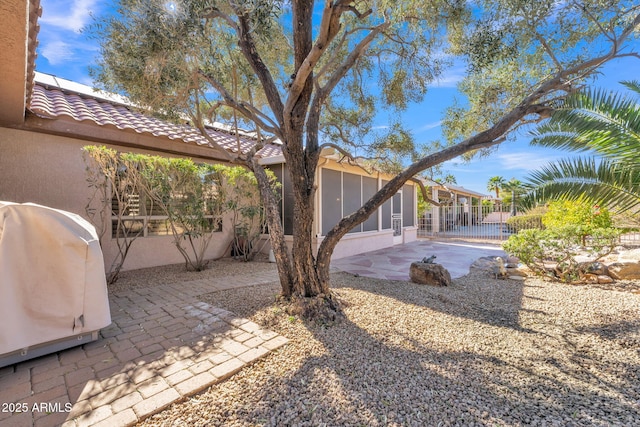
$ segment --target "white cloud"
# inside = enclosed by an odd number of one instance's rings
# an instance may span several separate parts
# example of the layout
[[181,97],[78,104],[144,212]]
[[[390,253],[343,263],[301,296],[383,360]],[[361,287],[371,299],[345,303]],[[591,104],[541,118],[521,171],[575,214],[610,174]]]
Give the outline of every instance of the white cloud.
[[496,157],[499,161],[503,170],[519,170],[530,171],[538,169],[543,166],[564,156],[561,155],[540,155],[529,152],[523,152],[519,153],[504,153],[496,155]]
[[389,126],[387,125],[377,125],[372,127],[371,130],[380,130],[389,129]]
[[44,43],[40,49],[40,54],[53,66],[61,65],[74,59],[75,55],[73,46],[61,40],[55,40]]
[[95,12],[97,0],[73,0],[71,6],[68,1],[62,0],[42,0],[43,14],[39,21],[45,24],[77,33],[89,23],[91,19],[91,13]]
[[442,123],[442,121],[437,121],[435,122],[427,123],[419,127],[414,131],[416,132],[421,132],[429,130],[440,127]]

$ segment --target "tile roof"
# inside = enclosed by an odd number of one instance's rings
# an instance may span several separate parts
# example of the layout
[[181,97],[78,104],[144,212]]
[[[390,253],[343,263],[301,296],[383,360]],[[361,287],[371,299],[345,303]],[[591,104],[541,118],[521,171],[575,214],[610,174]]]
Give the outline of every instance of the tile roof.
[[[74,120],[81,122],[86,121],[94,123],[100,126],[113,126],[122,130],[129,130],[142,134],[148,134],[158,137],[164,137],[190,144],[214,147],[200,132],[197,128],[186,124],[176,124],[143,114],[137,111],[133,107],[106,101],[95,97],[73,93],[56,88],[47,87],[37,82],[34,85],[28,109],[33,113],[44,118],[58,118],[62,116],[67,116]],[[239,142],[241,152],[245,153],[255,145],[255,139],[244,135],[237,136],[233,133],[217,129],[209,128],[208,133],[212,141],[229,152],[237,154]],[[274,157],[282,154],[281,146],[277,144],[268,144],[257,153],[259,157]]]

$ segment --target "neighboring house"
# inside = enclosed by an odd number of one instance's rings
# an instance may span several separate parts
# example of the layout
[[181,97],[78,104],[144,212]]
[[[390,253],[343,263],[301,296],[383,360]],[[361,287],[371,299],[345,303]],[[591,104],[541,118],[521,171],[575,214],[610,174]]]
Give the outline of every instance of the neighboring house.
[[441,184],[436,182],[424,183],[431,187],[431,193],[432,200],[440,202],[440,206],[431,206],[431,208],[422,214],[421,227],[423,231],[434,233],[451,230],[461,226],[476,225],[483,222],[484,216],[481,202],[489,196],[470,190],[463,187],[451,184]]
[[[0,38],[5,56],[0,63],[0,193],[0,199],[20,203],[31,202],[73,212],[86,217],[86,206],[90,196],[81,148],[90,144],[100,144],[119,150],[161,155],[189,157],[198,162],[218,163],[227,161],[228,156],[212,145],[194,127],[170,123],[139,113],[119,97],[94,91],[89,87],[35,72],[35,54],[38,18],[40,14],[39,0],[24,2],[1,0]],[[377,172],[371,174],[360,168],[340,163],[338,156],[326,150],[317,173],[318,190],[316,194],[315,243],[317,247],[326,233],[341,217],[354,211],[391,177]],[[334,257],[342,257],[417,239],[416,187],[410,182],[364,223],[345,236],[336,248]],[[136,240],[123,268],[130,269],[177,263],[184,261],[173,245],[172,236],[148,230],[145,236]],[[263,162],[273,170],[282,182],[282,211],[285,234],[291,234],[293,210],[290,184],[280,146],[270,143],[259,152]],[[237,135],[221,128],[209,128],[209,135],[228,152],[247,151],[256,141],[246,134]],[[219,235],[212,240],[206,256],[211,259],[227,255],[233,233],[226,220]],[[107,230],[107,238],[103,245],[105,264],[110,265],[117,249]]]

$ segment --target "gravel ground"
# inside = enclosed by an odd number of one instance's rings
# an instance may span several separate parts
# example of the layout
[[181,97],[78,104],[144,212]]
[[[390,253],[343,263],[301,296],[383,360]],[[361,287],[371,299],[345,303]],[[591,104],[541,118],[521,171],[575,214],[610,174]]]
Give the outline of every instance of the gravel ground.
[[[525,426],[623,426],[640,425],[640,298],[637,283],[631,282],[609,289],[593,286],[572,286],[528,278],[525,282],[487,278],[479,273],[453,280],[452,287],[440,288],[385,281],[337,273],[332,276],[333,287],[345,307],[345,320],[329,327],[304,322],[287,314],[275,301],[278,284],[265,285],[204,295],[203,300],[245,316],[291,339],[290,343],[225,381],[140,423],[144,426],[384,426]],[[266,263],[234,264],[231,260],[224,271],[238,271],[274,267]],[[215,266],[199,275],[215,274]],[[164,280],[171,280],[169,271],[164,270]],[[131,282],[141,273],[132,273]]]

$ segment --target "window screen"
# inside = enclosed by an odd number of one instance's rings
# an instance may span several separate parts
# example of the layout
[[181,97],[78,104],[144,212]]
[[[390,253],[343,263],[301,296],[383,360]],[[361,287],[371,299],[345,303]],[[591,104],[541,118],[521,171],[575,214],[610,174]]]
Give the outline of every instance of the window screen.
[[[362,202],[363,204],[369,200],[377,191],[377,179],[368,177],[362,177]],[[376,209],[372,214],[363,224],[363,231],[376,231],[378,228],[378,212]]]
[[402,212],[402,196],[401,192],[397,192],[397,193],[393,195],[392,200],[393,214],[401,214]]
[[327,169],[322,169],[322,189],[321,193],[322,201],[322,234],[326,235],[330,229],[334,227],[342,218],[342,181],[341,172]]
[[[389,199],[381,206],[382,214],[382,229],[390,229],[392,228],[391,217],[391,199]],[[382,181],[382,186],[386,185],[389,181]]]
[[[358,210],[362,205],[361,179],[360,175],[358,175],[347,173],[343,173],[343,216],[346,216]],[[359,232],[362,230],[361,223],[351,230],[348,233]]]
[[415,199],[415,194],[414,196],[415,187],[411,185],[403,185],[403,226],[414,226]]

